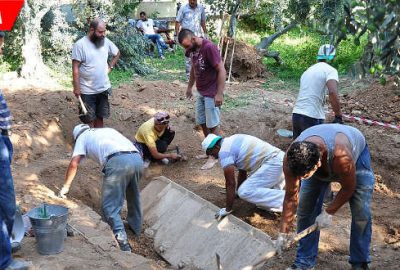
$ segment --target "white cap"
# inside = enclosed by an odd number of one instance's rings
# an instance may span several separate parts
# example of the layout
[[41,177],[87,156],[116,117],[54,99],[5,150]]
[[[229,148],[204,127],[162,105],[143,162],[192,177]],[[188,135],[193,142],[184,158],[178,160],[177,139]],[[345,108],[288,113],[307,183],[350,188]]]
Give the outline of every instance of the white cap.
[[214,147],[217,142],[221,139],[223,138],[219,136],[212,133],[211,133],[203,140],[202,145],[202,149],[205,151],[207,151],[207,149]]
[[336,53],[335,47],[333,45],[329,44],[323,44],[319,49],[317,59],[319,60],[323,59],[328,60],[332,60],[334,57]]
[[73,130],[73,135],[75,141],[79,135],[80,135],[86,130],[90,129],[89,125],[85,124],[79,124],[75,126]]

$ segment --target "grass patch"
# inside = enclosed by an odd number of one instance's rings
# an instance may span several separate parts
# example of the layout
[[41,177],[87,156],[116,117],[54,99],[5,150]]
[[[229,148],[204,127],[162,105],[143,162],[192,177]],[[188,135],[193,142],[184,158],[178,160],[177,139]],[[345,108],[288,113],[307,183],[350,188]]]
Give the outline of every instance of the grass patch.
[[109,73],[109,78],[113,87],[117,87],[122,84],[130,83],[132,81],[133,75],[133,71],[129,70],[122,70],[114,69],[113,71]]
[[158,54],[155,54],[154,57],[147,57],[144,62],[155,70],[149,75],[144,76],[145,79],[150,80],[156,80],[173,81],[175,80],[186,81],[185,66],[185,62],[184,51],[180,46],[176,46],[176,49],[174,53],[166,52],[164,53],[165,59],[163,60],[158,58]]
[[251,104],[251,102],[257,98],[257,94],[254,92],[249,91],[242,94],[236,97],[232,97],[228,95],[224,95],[224,102],[221,108],[222,111],[232,111],[232,110],[245,107]]
[[[303,28],[297,28],[292,30],[286,34],[275,40],[269,49],[272,51],[278,51],[284,64],[278,65],[273,58],[264,58],[263,62],[266,66],[268,70],[275,74],[279,79],[287,81],[291,84],[294,83],[290,81],[298,81],[305,70],[309,67],[317,62],[316,57],[318,49],[322,44],[329,43],[329,39],[305,27]],[[350,37],[346,40],[341,42],[338,47],[335,60],[331,63],[338,71],[342,75],[349,73],[351,66],[362,56],[364,48],[367,42],[367,36],[361,38],[361,45],[357,47],[354,43],[354,39]],[[251,45],[255,45],[264,37],[272,33],[261,33],[247,32],[243,30],[239,30],[237,34],[238,39],[242,40]]]

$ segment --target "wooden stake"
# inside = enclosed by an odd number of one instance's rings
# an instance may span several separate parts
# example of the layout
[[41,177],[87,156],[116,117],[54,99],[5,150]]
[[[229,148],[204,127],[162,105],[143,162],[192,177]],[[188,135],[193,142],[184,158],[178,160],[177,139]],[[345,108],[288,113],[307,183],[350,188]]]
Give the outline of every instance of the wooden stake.
[[230,82],[232,70],[232,67],[234,54],[236,42],[236,39],[234,39],[233,43],[233,47],[231,55],[230,63],[229,72],[228,78],[228,82]]
[[229,48],[230,38],[227,38],[226,46],[225,49],[224,60],[223,64],[225,65],[226,60],[227,56],[227,53]]

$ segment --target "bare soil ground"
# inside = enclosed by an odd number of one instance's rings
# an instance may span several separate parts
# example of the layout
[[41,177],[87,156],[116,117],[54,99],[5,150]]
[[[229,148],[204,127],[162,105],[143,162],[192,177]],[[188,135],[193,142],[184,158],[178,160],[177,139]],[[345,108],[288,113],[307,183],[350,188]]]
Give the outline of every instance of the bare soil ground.
[[[72,149],[72,127],[79,122],[77,115],[77,102],[70,91],[48,91],[40,89],[27,89],[16,91],[10,89],[5,91],[6,97],[14,116],[14,126],[12,138],[15,149],[13,170],[18,201],[22,205],[24,210],[37,206],[36,202],[50,200],[42,191],[46,189],[57,192],[61,187]],[[172,144],[178,144],[190,160],[167,165],[152,163],[141,184],[143,188],[155,176],[163,175],[178,183],[220,207],[225,206],[224,179],[221,169],[218,165],[207,171],[199,170],[204,160],[197,160],[195,156],[202,153],[200,145],[203,136],[194,126],[194,102],[184,99],[185,84],[180,82],[146,81],[136,79],[132,83],[115,89],[111,102],[112,115],[105,125],[115,128],[131,139],[140,124],[147,120],[158,110],[167,110],[172,116],[171,124],[178,134]],[[400,167],[398,161],[400,157],[400,135],[398,131],[362,125],[355,123],[347,123],[360,129],[365,135],[371,149],[373,164],[377,179],[372,205],[373,216],[373,238],[371,249],[372,269],[398,269],[400,257]],[[290,139],[282,138],[275,133],[278,128],[291,128],[291,105],[295,99],[295,94],[281,89],[265,90],[260,81],[249,81],[244,83],[227,85],[225,102],[222,113],[222,128],[226,136],[238,133],[250,134],[263,139],[285,150],[290,143]],[[334,217],[334,225],[322,233],[319,258],[316,269],[350,269],[347,262],[350,228],[350,212],[348,206],[344,206]],[[99,213],[102,176],[99,167],[89,160],[81,165],[69,195],[74,201],[84,203]],[[255,206],[237,199],[234,208],[234,215],[276,238],[280,216],[259,210]],[[107,259],[88,251],[87,247],[79,244],[82,239],[76,238],[66,242],[67,247],[72,246],[78,255],[84,253],[89,262],[84,268],[91,269],[112,269]],[[136,240],[130,233],[130,241],[136,253],[155,260],[160,266],[169,267],[153,250],[151,240],[143,236]],[[295,251],[294,247],[283,256],[271,259],[265,264],[264,269],[284,269],[294,261]],[[28,239],[20,257],[29,258],[36,256],[31,239]],[[62,254],[51,257],[51,262],[66,267]],[[361,97],[375,91],[375,87],[366,82],[363,88],[366,92]],[[364,106],[369,109],[374,102],[372,98]],[[46,264],[47,256],[40,260],[42,266]],[[75,260],[72,254],[70,259]]]

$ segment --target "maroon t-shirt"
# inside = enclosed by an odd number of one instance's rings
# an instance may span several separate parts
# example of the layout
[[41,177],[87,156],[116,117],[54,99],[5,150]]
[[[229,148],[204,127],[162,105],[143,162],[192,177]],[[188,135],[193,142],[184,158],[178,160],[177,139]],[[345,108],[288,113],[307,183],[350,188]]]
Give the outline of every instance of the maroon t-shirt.
[[194,68],[194,71],[196,83],[196,87],[198,91],[202,96],[214,98],[217,92],[217,76],[216,67],[221,61],[221,57],[217,46],[214,43],[204,38],[200,49],[196,52],[185,53],[190,55],[192,63],[192,68]]

